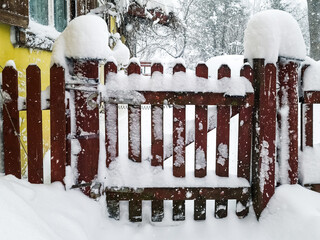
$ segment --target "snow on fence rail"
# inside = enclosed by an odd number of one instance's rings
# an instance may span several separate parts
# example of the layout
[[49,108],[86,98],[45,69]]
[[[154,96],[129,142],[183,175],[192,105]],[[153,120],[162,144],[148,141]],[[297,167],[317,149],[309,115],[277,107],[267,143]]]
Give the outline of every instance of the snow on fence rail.
[[[195,200],[194,218],[198,220],[205,219],[206,213],[206,200],[215,199],[215,215],[220,218],[227,216],[228,199],[237,199],[237,215],[243,217],[247,215],[251,196],[258,218],[274,192],[275,185],[276,135],[276,82],[278,70],[282,93],[283,105],[291,104],[288,112],[280,117],[289,116],[288,122],[282,122],[283,132],[289,134],[283,140],[291,143],[283,156],[289,167],[283,169],[291,183],[297,182],[297,168],[298,164],[296,116],[297,112],[296,90],[292,91],[289,82],[294,86],[297,82],[297,65],[292,62],[281,62],[278,69],[274,64],[265,64],[263,59],[254,59],[252,68],[248,63],[244,64],[240,74],[243,78],[231,79],[231,69],[225,64],[218,69],[218,79],[208,79],[208,67],[201,62],[192,77],[186,70],[182,62],[177,62],[170,77],[163,74],[163,66],[159,63],[152,63],[150,77],[140,75],[139,61],[133,60],[128,67],[127,76],[117,72],[117,65],[112,61],[105,63],[104,70],[105,87],[100,84],[98,60],[70,60],[72,74],[66,79],[65,69],[54,64],[50,69],[51,151],[51,181],[66,181],[66,166],[75,165],[77,172],[75,184],[87,194],[95,194],[99,184],[103,184],[109,212],[112,217],[119,218],[119,201],[125,200],[129,201],[129,217],[131,221],[141,221],[142,200],[152,200],[152,221],[161,221],[163,217],[163,200],[173,200],[173,220],[184,220],[185,200]],[[3,114],[5,173],[21,178],[19,134],[19,122],[17,72],[13,67],[7,66],[2,73],[3,94],[7,98]],[[43,183],[41,116],[40,69],[32,64],[27,70],[27,89],[28,153],[28,180],[33,183]],[[135,171],[132,176],[126,171],[120,176],[128,179],[121,182],[112,178],[118,174],[119,152],[118,104],[128,104],[128,155],[134,171],[141,166],[142,171]],[[141,132],[144,127],[141,123],[141,109],[144,104],[151,104],[151,153],[150,168],[159,169],[148,175],[152,181],[138,175],[143,174],[145,162],[141,156]],[[156,172],[163,167],[165,158],[163,126],[164,106],[173,106],[173,131],[172,135],[173,149],[173,163],[171,177]],[[185,161],[186,139],[186,105],[195,105],[195,130],[194,179],[186,176]],[[239,113],[238,127],[239,131],[237,177],[229,176],[229,144],[230,118]],[[208,159],[207,153],[208,113],[208,106],[216,105],[216,159]],[[105,162],[99,162],[99,134],[99,101],[104,102],[105,116]],[[215,170],[214,177],[207,170],[207,161],[215,161]],[[192,92],[188,81],[197,81],[199,88]],[[161,85],[169,81],[177,81],[178,86],[171,82],[173,88]],[[165,184],[168,178],[176,179],[169,184]],[[105,175],[98,177],[100,171]],[[71,146],[71,141],[78,143]],[[235,90],[230,85],[239,88]]]

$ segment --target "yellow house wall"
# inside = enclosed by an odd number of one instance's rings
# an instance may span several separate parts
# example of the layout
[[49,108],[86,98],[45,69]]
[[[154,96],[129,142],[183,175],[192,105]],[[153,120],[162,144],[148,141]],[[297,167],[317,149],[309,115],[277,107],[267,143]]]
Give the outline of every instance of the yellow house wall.
[[[14,60],[18,71],[19,85],[19,96],[24,97],[26,96],[26,88],[25,84],[26,80],[26,69],[29,64],[37,64],[41,70],[41,76],[42,82],[41,89],[44,90],[49,86],[49,80],[51,52],[31,49],[23,48],[16,48],[11,44],[10,37],[10,26],[5,24],[0,23],[0,72],[2,72],[6,62],[9,60]],[[43,134],[44,154],[48,151],[50,147],[50,115],[49,111],[43,111]],[[20,128],[21,138],[26,150],[27,150],[26,133],[26,112],[21,110],[20,115]],[[27,158],[25,153],[21,147],[21,162],[23,173],[24,175],[26,171]]]

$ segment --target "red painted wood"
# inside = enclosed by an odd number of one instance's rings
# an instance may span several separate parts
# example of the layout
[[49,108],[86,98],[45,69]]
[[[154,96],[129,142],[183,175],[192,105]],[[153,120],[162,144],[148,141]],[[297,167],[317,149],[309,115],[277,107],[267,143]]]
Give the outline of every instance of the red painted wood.
[[[186,127],[185,123],[186,117],[186,110],[184,105],[174,105],[173,110],[173,176],[178,177],[185,177],[185,158],[186,136]],[[178,201],[173,201],[173,220],[176,221],[185,220],[185,202],[177,200]],[[180,72],[186,72],[186,68],[181,64],[176,64],[173,69],[173,74]]]
[[[201,106],[197,105],[195,108],[195,177],[205,177],[207,174],[207,137],[208,113],[207,106]],[[208,67],[204,64],[199,64],[196,68],[196,76],[208,79]]]
[[35,65],[29,65],[26,70],[26,74],[27,102],[26,100],[27,108],[27,124],[28,158],[28,179],[30,183],[43,183],[43,153],[42,122],[41,99],[41,72],[39,67]]
[[[106,165],[108,168],[112,161],[114,161],[116,157],[117,157],[119,152],[118,145],[118,108],[117,104],[111,104],[105,103],[105,121],[106,125],[105,127],[106,133],[105,137],[106,157]],[[108,83],[108,74],[111,73],[117,73],[117,66],[112,62],[107,62],[104,69],[105,69],[105,85],[109,84]]]
[[151,74],[152,76],[154,72],[159,72],[163,74],[163,65],[160,63],[154,63],[151,67]]
[[[141,162],[141,110],[140,106],[138,106],[128,105],[128,122],[129,126],[128,133],[129,134],[128,141],[129,148],[128,155],[129,159],[130,159],[136,162]],[[131,62],[127,68],[128,76],[132,74],[141,74],[141,70],[139,65],[137,63]]]
[[139,74],[140,76],[141,72],[141,69],[139,65],[140,64],[134,63],[136,62],[131,62],[127,68],[127,70],[128,76],[132,74]]
[[[230,106],[217,106],[217,119],[216,142],[216,176],[227,177],[229,176],[229,141],[230,119]],[[215,203],[215,218],[223,218],[227,216],[228,206],[228,201],[224,200],[218,201],[218,199]],[[229,78],[231,77],[231,72],[230,68],[226,65],[222,65],[218,70],[218,80],[226,77]]]
[[18,98],[18,75],[17,70],[12,67],[5,67],[2,73],[2,89],[4,97],[9,97],[11,98],[6,100],[3,106],[3,136],[4,158],[4,167],[6,175],[11,174],[17,177],[17,178],[21,178],[21,169],[20,150],[20,146],[18,137],[16,134],[20,134],[19,123]]
[[[152,156],[151,165],[154,166],[162,166],[163,168],[164,154],[163,129],[163,106],[159,105],[160,106],[156,106],[152,105],[151,108],[151,152]],[[162,64],[158,63],[156,63],[152,65],[151,70],[151,74],[152,76],[155,71],[161,72],[159,73],[163,74],[163,68]]]
[[[67,154],[67,141],[70,148],[70,140],[66,140],[67,133],[66,129],[70,130],[70,118],[70,114],[67,118],[66,114],[65,99],[65,73],[63,68],[56,65],[53,65],[50,70],[50,121],[51,155],[51,182],[59,181],[62,182],[65,176],[65,167],[69,154],[71,158],[71,149],[69,148]],[[66,119],[69,119],[69,120],[66,125]]]
[[305,104],[304,107],[305,108],[304,117],[305,122],[304,123],[304,128],[305,142],[305,146],[308,146],[313,147],[313,104]]
[[[98,107],[93,108],[93,107],[88,105],[87,99],[91,97],[93,102],[97,101],[97,97],[92,97],[93,92],[88,92],[77,90],[74,91],[76,129],[76,134],[75,138],[80,142],[81,150],[78,155],[78,170],[79,174],[78,181],[79,183],[84,182],[90,182],[94,179],[96,175],[98,170],[99,148],[99,111]],[[98,60],[75,60],[74,75],[94,79],[98,79]],[[86,195],[90,195],[90,187],[87,187],[83,190]]]
[[254,77],[255,103],[253,116],[253,136],[252,157],[252,183],[253,193],[252,191],[253,204],[256,215],[259,218],[263,210],[266,206],[272,196],[273,196],[275,187],[275,147],[276,125],[276,67],[272,64],[264,65],[264,59],[254,59],[253,63]]
[[66,165],[69,166],[71,165],[71,122],[70,103],[70,99],[68,99],[67,102],[65,118],[66,118]]
[[[248,93],[246,97],[242,98],[243,97],[231,97],[233,96],[228,97],[224,96],[224,93],[200,92],[197,93],[193,92],[175,92],[139,91],[139,93],[143,95],[146,100],[143,104],[161,105],[165,104],[176,105],[209,105],[232,106],[236,106],[249,104],[249,105],[253,106],[254,102],[254,93]],[[122,103],[121,101],[117,100],[116,103]]]

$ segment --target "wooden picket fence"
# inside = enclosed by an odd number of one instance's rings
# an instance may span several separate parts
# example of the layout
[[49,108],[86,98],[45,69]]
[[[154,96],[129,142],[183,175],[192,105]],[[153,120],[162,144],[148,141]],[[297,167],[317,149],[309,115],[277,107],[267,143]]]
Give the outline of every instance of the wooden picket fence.
[[[240,74],[251,82],[254,88],[254,93],[247,93],[244,97],[226,95],[222,92],[139,91],[146,101],[139,104],[128,104],[128,158],[135,162],[141,162],[141,142],[135,140],[135,134],[141,135],[141,104],[151,104],[152,137],[151,154],[151,166],[157,167],[162,166],[165,159],[163,133],[161,138],[154,130],[156,117],[163,118],[164,103],[173,107],[173,149],[180,149],[173,152],[173,177],[184,178],[186,173],[185,164],[186,105],[195,105],[195,149],[201,149],[205,154],[205,161],[212,161],[207,158],[208,106],[217,105],[216,146],[216,175],[222,178],[229,178],[229,157],[219,151],[221,144],[229,149],[230,118],[239,113],[238,127],[239,131],[238,148],[237,177],[246,179],[250,186],[226,187],[160,187],[136,188],[128,186],[108,186],[102,190],[105,195],[110,216],[118,220],[120,215],[119,201],[129,201],[129,220],[141,222],[142,200],[152,200],[152,221],[162,221],[164,209],[163,200],[173,200],[173,220],[185,220],[185,200],[194,200],[194,220],[204,220],[206,216],[206,200],[215,200],[215,217],[222,218],[227,216],[229,199],[235,199],[243,206],[235,213],[240,217],[245,217],[248,213],[251,199],[258,218],[275,190],[276,134],[277,108],[276,99],[277,70],[282,90],[277,94],[289,96],[289,137],[290,141],[289,162],[290,169],[288,174],[291,184],[298,183],[298,97],[296,88],[298,81],[298,65],[292,61],[279,61],[278,66],[271,64],[265,64],[263,59],[254,59],[252,68],[248,63],[243,65]],[[51,121],[51,181],[63,181],[66,174],[65,169],[71,162],[71,146],[70,139],[78,139],[81,149],[77,156],[78,184],[86,195],[90,195],[98,173],[99,153],[99,106],[98,88],[99,82],[99,60],[72,59],[70,63],[73,70],[71,80],[66,80],[65,70],[61,66],[53,65],[50,71],[50,99]],[[30,65],[26,72],[27,96],[26,101],[28,138],[28,180],[32,183],[43,183],[43,173],[41,99],[41,86],[40,69],[35,65]],[[5,174],[12,174],[19,178],[21,174],[19,131],[18,90],[18,73],[13,67],[6,67],[2,73],[2,90],[8,98],[5,103],[3,111],[3,122]],[[106,169],[119,156],[118,122],[118,104],[127,103],[120,99],[109,100],[103,104],[105,111],[105,126]],[[305,127],[308,136],[306,145],[310,145],[310,139],[312,135],[312,104],[320,101],[319,91],[305,96],[307,120]],[[207,176],[207,164],[196,167],[198,159],[195,153],[194,178],[203,178]],[[107,62],[104,67],[105,84],[108,84],[109,73],[117,75],[117,66],[112,62]],[[200,78],[208,79],[208,67],[202,63],[197,65],[195,75]],[[231,69],[226,65],[222,65],[218,71],[218,79],[231,78]],[[127,75],[141,75],[139,63],[131,62],[127,69]],[[154,63],[151,67],[151,76],[156,72],[163,73],[163,66],[159,63]],[[179,63],[174,66],[172,75],[186,71],[185,67]],[[69,111],[73,104],[75,113],[73,121]],[[73,97],[66,100],[66,91]],[[76,128],[71,131],[72,120]]]

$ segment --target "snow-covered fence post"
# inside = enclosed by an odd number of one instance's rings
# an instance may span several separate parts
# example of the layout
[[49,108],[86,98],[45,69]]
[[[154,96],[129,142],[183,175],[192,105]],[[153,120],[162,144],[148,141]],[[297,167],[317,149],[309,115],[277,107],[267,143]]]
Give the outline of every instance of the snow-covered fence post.
[[[186,111],[185,106],[181,106],[175,105],[173,108],[173,175],[176,177],[185,177],[185,143],[186,131],[185,127]],[[185,200],[173,200],[173,221],[180,221],[185,219]],[[173,75],[180,74],[180,72],[185,73],[186,69],[182,62],[177,62],[173,69]]]
[[29,65],[26,71],[26,79],[27,97],[26,101],[27,109],[27,123],[28,161],[28,181],[31,183],[43,183],[43,155],[42,122],[41,99],[41,72],[39,67],[35,65]]
[[18,99],[18,72],[14,67],[10,66],[6,66],[2,73],[2,97],[4,97],[3,114],[3,137],[4,159],[4,167],[6,175],[11,174],[17,177],[17,178],[21,178],[21,167],[20,150],[20,146],[18,136],[19,132],[19,122]]
[[[240,106],[239,109],[238,147],[238,167],[237,176],[247,179],[250,183],[250,177],[251,155],[251,148],[252,140],[251,142],[252,132],[252,116],[253,106]],[[249,201],[238,201],[237,206],[237,215],[240,217],[244,217],[248,214],[249,210]],[[247,78],[253,84],[253,69],[249,64],[245,64],[240,71],[240,76]]]
[[67,128],[66,120],[65,91],[65,70],[61,67],[54,64],[50,70],[50,127],[51,149],[51,182],[58,181],[63,182],[65,175],[66,157],[67,159],[66,140],[66,126]]
[[280,182],[284,184],[288,183],[292,184],[296,184],[298,181],[298,74],[297,67],[298,69],[298,64],[292,61],[287,62],[285,59],[280,58],[279,65],[279,77],[280,89],[278,93],[279,97],[279,103],[280,119],[279,123],[280,147],[280,155],[278,160],[280,164]]
[[[76,124],[75,129],[76,136],[73,137],[79,141],[81,149],[78,155],[78,161],[77,163],[79,176],[78,179],[78,183],[89,183],[95,179],[98,170],[99,148],[99,110],[97,102],[97,88],[99,73],[99,61],[95,59],[75,59],[73,63],[73,74],[77,77],[77,81],[81,82],[80,87],[89,88],[85,90],[74,90],[75,121]],[[87,187],[83,190],[86,195],[90,195],[90,187]]]
[[[128,133],[129,134],[128,138],[129,150],[128,155],[129,159],[130,159],[136,162],[141,162],[141,110],[140,106],[128,105],[128,122],[129,126]],[[141,70],[139,61],[136,59],[132,59],[129,61],[131,61],[127,69],[128,75],[129,76],[133,74],[137,74],[139,75],[141,74]]]
[[[195,177],[201,178],[207,176],[207,143],[208,109],[207,105],[196,105],[195,108]],[[206,216],[206,200],[200,196],[199,198],[195,199],[194,204],[194,220],[205,220]],[[196,77],[201,78],[208,80],[208,69],[207,65],[203,63],[199,63],[196,68]]]
[[[118,155],[118,109],[117,104],[111,104],[105,103],[105,136],[106,158],[106,165],[108,168],[112,161],[116,160],[115,159]],[[112,61],[108,61],[105,65],[104,68],[105,84],[107,86],[110,75],[108,74],[117,74],[117,68],[116,64]]]
[[[216,142],[216,175],[222,177],[229,177],[229,141],[230,119],[230,106],[217,106],[217,119]],[[215,218],[223,218],[227,216],[228,200],[215,200]],[[231,77],[231,69],[226,65],[221,65],[218,71],[218,80],[226,77],[229,78]]]
[[253,133],[252,156],[252,192],[253,206],[258,219],[266,206],[272,196],[273,196],[275,187],[275,151],[276,129],[276,68],[274,64],[270,64],[264,65],[265,59],[253,59],[254,83],[255,97],[253,119]]

